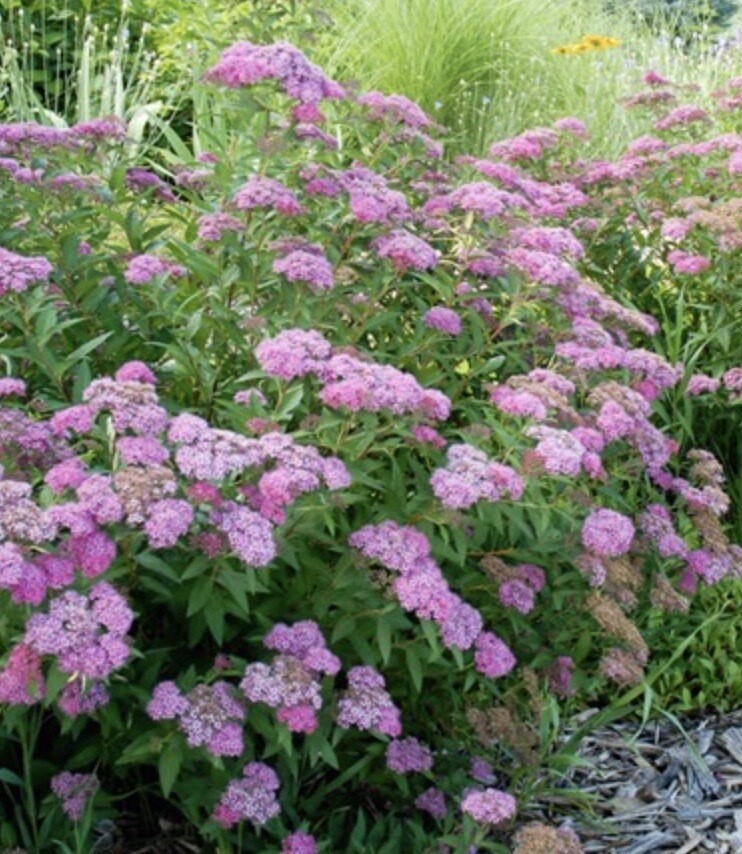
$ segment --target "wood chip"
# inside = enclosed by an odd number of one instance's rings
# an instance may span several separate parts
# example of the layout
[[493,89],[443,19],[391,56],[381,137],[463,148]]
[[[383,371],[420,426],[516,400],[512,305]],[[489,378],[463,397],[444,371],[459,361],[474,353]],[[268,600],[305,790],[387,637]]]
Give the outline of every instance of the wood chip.
[[731,728],[721,735],[721,741],[729,754],[732,755],[737,762],[742,766],[742,729],[736,728]]
[[616,854],[644,854],[655,851],[660,847],[672,843],[676,841],[676,837],[672,834],[661,832],[655,832],[646,837],[628,846],[616,849]]

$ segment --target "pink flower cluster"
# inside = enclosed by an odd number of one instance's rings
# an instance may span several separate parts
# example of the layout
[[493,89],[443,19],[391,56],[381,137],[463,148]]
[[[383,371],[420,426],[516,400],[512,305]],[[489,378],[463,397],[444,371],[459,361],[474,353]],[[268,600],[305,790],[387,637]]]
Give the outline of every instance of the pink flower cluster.
[[396,573],[391,586],[402,607],[422,619],[432,620],[438,625],[444,645],[466,650],[474,646],[477,669],[494,678],[505,674],[514,666],[515,660],[505,644],[489,632],[482,631],[483,621],[478,611],[452,592],[443,574],[431,555],[429,542],[425,536],[411,526],[401,526],[391,521],[386,521],[378,525],[368,525],[353,533],[348,543],[368,558],[376,561]]
[[412,772],[423,772],[430,771],[433,766],[433,758],[430,748],[420,742],[415,738],[410,737],[402,739],[394,739],[388,745],[386,753],[386,764],[389,769],[399,774],[406,774]]
[[550,128],[532,128],[517,136],[493,144],[489,151],[490,157],[510,162],[538,160],[550,149],[554,148],[558,142],[558,134]]
[[475,182],[462,185],[448,193],[444,195],[434,197],[427,201],[423,207],[423,213],[432,217],[437,217],[455,209],[476,214],[486,221],[505,216],[515,211],[528,209],[529,205],[527,200],[523,195],[498,189],[488,182]]
[[247,820],[259,827],[265,824],[280,813],[280,807],[277,798],[277,793],[280,787],[280,781],[274,770],[264,763],[250,761],[243,770],[242,777],[231,781],[216,806],[213,815],[214,820],[226,830],[243,820]]
[[414,129],[422,129],[430,126],[432,122],[419,105],[405,97],[397,94],[385,95],[378,91],[372,91],[363,94],[357,98],[357,102],[362,105],[368,107],[368,114],[371,119],[376,120],[386,119],[394,123],[400,123]]
[[380,257],[390,259],[398,271],[403,272],[410,269],[420,271],[424,271],[435,267],[438,263],[440,254],[421,238],[405,230],[397,230],[380,237],[374,241],[374,248]]
[[11,651],[4,668],[0,673],[0,703],[5,703],[13,705],[33,705],[44,697],[45,690],[45,684],[41,667],[41,659],[38,653],[31,647],[25,644],[18,644]]
[[360,411],[377,412],[387,410],[396,415],[410,414],[436,421],[446,421],[450,412],[450,401],[444,394],[436,390],[423,389],[413,375],[399,370],[391,366],[375,364],[347,354],[339,354],[330,358],[322,368],[321,379],[325,382],[320,394],[321,401],[331,408],[344,408],[355,412]]
[[266,374],[286,380],[290,380],[319,372],[332,353],[332,346],[320,333],[314,330],[290,329],[280,333],[273,338],[266,339],[256,347],[255,355],[259,364]]
[[332,265],[318,246],[312,245],[311,249],[307,248],[292,251],[273,263],[273,270],[285,276],[289,282],[306,282],[315,293],[331,290],[335,285]]
[[176,445],[175,462],[180,472],[190,479],[198,481],[218,481],[255,470],[262,472],[256,485],[249,484],[239,488],[249,507],[233,501],[222,502],[216,495],[210,521],[226,535],[234,551],[251,565],[261,566],[271,561],[275,553],[272,537],[272,524],[284,522],[286,508],[302,494],[319,489],[323,484],[332,490],[349,486],[350,477],[343,463],[336,457],[323,458],[314,447],[297,445],[290,435],[271,432],[255,440],[230,431],[211,428],[204,420],[186,413],[172,419],[167,437]]
[[244,229],[244,224],[230,214],[220,211],[209,214],[205,214],[200,217],[198,221],[198,236],[200,240],[207,242],[218,242],[222,237],[225,232],[242,232]]
[[598,430],[582,427],[569,431],[540,425],[526,429],[526,435],[539,440],[533,452],[547,473],[556,475],[577,476],[583,471],[592,477],[598,477],[604,474],[600,455],[605,443],[603,436]]
[[344,89],[326,77],[320,69],[309,61],[300,50],[285,41],[267,45],[258,45],[242,40],[223,51],[217,64],[206,72],[205,80],[232,88],[250,86],[265,80],[275,80],[286,95],[304,104],[316,104],[325,99],[341,99],[345,97]]
[[340,695],[337,706],[337,724],[344,729],[355,727],[362,730],[376,730],[392,737],[398,737],[402,731],[400,712],[393,702],[385,687],[384,677],[370,666],[358,666],[350,669],[347,674],[348,689]]
[[51,778],[51,789],[61,802],[62,811],[73,821],[81,821],[89,800],[95,793],[99,784],[97,776],[93,774],[77,774],[69,772],[62,772]]
[[415,804],[421,811],[426,812],[434,818],[441,820],[446,816],[448,811],[445,800],[445,795],[441,790],[434,787],[430,787],[415,799]]
[[25,396],[26,392],[26,383],[22,380],[10,377],[0,379],[0,397],[18,396],[21,397]]
[[301,831],[297,831],[284,838],[282,845],[281,854],[317,854],[318,848],[315,838],[310,834],[305,833]]
[[265,208],[274,209],[279,213],[285,216],[296,216],[302,213],[302,208],[295,194],[280,182],[260,175],[253,175],[234,193],[233,202],[238,210],[247,211],[259,208]]
[[711,265],[711,260],[705,256],[689,254],[681,250],[674,250],[668,254],[668,260],[672,266],[674,272],[687,275],[696,275],[710,269]]
[[660,119],[655,124],[655,128],[664,131],[679,126],[686,126],[697,122],[708,121],[709,117],[707,112],[702,108],[692,105],[682,105],[676,107]]
[[246,708],[229,683],[220,680],[209,686],[202,683],[186,694],[182,693],[174,682],[166,681],[158,684],[147,707],[147,714],[154,720],[177,720],[179,728],[186,736],[188,745],[193,748],[203,746],[214,756],[239,756],[244,748],[242,724],[246,717]]
[[526,375],[516,375],[509,378],[505,384],[495,385],[490,389],[490,400],[500,411],[519,417],[530,417],[537,421],[545,421],[551,411],[564,412],[570,411],[569,397],[575,392],[575,384],[568,379],[548,369],[534,369]]
[[517,500],[522,496],[524,485],[521,477],[516,471],[508,466],[489,460],[485,453],[467,444],[452,445],[447,451],[447,464],[444,468],[436,469],[429,480],[435,496],[447,507],[455,509],[466,509],[481,500],[498,501],[506,494],[513,500]]
[[461,811],[472,817],[478,823],[486,825],[498,825],[514,817],[517,805],[515,799],[507,793],[490,788],[481,791],[475,790],[467,792],[461,801]]
[[83,679],[78,676],[67,683],[59,696],[57,702],[59,709],[66,715],[71,718],[94,713],[97,709],[108,704],[110,695],[104,683],[100,681]]
[[127,169],[125,181],[128,188],[135,191],[142,191],[146,192],[151,191],[153,196],[163,201],[172,203],[177,201],[177,198],[167,183],[154,173],[146,169],[138,167]]
[[125,638],[135,618],[124,597],[106,582],[97,582],[86,595],[69,590],[51,600],[47,613],[38,612],[32,615],[27,622],[24,643],[40,655],[56,656],[59,669],[66,673],[82,675],[92,679],[103,679],[126,662],[131,652]]
[[0,247],[0,296],[10,292],[22,292],[26,290],[33,284],[39,282],[46,282],[53,271],[52,265],[46,258],[39,256],[22,256],[4,248]]
[[648,506],[639,518],[639,527],[644,536],[654,544],[660,557],[667,559],[672,557],[685,558],[689,552],[684,540],[676,533],[670,513],[663,505],[653,504]]
[[634,539],[635,529],[631,520],[619,513],[605,508],[600,508],[592,511],[583,523],[581,536],[583,544],[588,551],[599,557],[619,557],[629,552]]
[[276,624],[264,640],[264,645],[279,652],[270,665],[259,663],[248,664],[239,688],[250,703],[264,703],[270,707],[278,709],[277,718],[293,732],[312,733],[318,725],[316,713],[321,708],[320,679],[322,674],[333,676],[340,670],[340,660],[327,649],[318,625],[311,621],[302,621],[290,626],[281,623]]
[[502,604],[523,614],[527,614],[533,609],[535,602],[535,597],[543,588],[545,584],[545,574],[541,568],[533,565],[522,564],[513,568],[513,576],[502,581],[498,588],[498,598]]
[[319,399],[331,408],[344,408],[354,411],[376,412],[386,410],[398,415],[410,413],[433,420],[447,420],[450,410],[450,400],[439,391],[423,389],[413,376],[390,366],[379,365],[345,353],[332,355],[331,345],[316,331],[288,330],[261,343],[255,350],[259,364],[267,374],[285,379],[314,374],[324,383]]
[[427,327],[455,337],[459,336],[462,331],[462,322],[460,317],[456,311],[442,306],[435,306],[427,311],[423,317],[423,322]]

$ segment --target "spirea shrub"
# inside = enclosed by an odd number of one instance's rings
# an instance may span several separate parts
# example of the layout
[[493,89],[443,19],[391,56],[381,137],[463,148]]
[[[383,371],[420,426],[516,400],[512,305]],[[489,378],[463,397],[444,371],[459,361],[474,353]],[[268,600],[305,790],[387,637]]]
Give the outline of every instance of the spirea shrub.
[[[591,242],[624,202],[625,185],[668,168],[678,171],[686,194],[708,189],[695,164],[709,162],[718,199],[738,191],[739,136],[714,134],[714,112],[666,122],[659,141],[616,165],[581,162],[576,119],[499,142],[488,159],[444,162],[433,123],[415,105],[398,96],[348,94],[291,46],[237,44],[206,75],[234,119],[211,149],[156,173],[130,161],[127,142],[114,122],[55,129],[32,125],[1,126],[0,307],[5,377],[0,410],[0,687],[3,783],[0,843],[42,847],[53,837],[84,838],[96,819],[148,815],[145,801],[184,821],[219,851],[424,850],[431,843],[497,850],[527,789],[513,764],[533,755],[536,722],[523,714],[554,697],[582,696],[609,680],[622,686],[643,680],[652,652],[642,632],[649,609],[685,610],[696,588],[740,573],[740,548],[729,541],[722,519],[729,506],[721,464],[666,420],[663,400],[688,380],[690,366],[663,358],[659,321],[632,305],[631,292],[608,292],[612,274]],[[685,218],[672,232],[696,229],[710,265],[696,275],[728,278],[739,234]],[[740,399],[739,366],[693,387],[730,408]],[[666,152],[692,144],[692,168]],[[668,255],[664,276],[686,276]]]

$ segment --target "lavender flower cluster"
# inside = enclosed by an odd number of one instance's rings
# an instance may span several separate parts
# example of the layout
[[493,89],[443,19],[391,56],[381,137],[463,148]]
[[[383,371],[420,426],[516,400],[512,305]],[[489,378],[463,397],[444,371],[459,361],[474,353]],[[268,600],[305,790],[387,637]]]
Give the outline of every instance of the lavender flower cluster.
[[447,464],[445,468],[437,469],[430,478],[431,487],[436,497],[447,507],[455,509],[466,509],[481,500],[494,502],[500,500],[506,493],[512,500],[518,500],[523,494],[524,484],[519,474],[511,467],[489,460],[485,453],[467,444],[449,446],[447,453]]
[[246,820],[259,827],[265,824],[280,813],[280,806],[276,794],[280,787],[280,781],[274,770],[264,763],[250,761],[243,770],[242,777],[231,781],[219,801],[213,813],[214,820],[222,827],[228,829],[237,823]]
[[341,86],[327,78],[319,68],[307,60],[303,53],[289,43],[280,42],[270,45],[257,45],[244,41],[235,44],[223,51],[217,64],[206,72],[205,80],[233,88],[251,86],[265,80],[274,80],[287,96],[304,104],[315,105],[325,99],[341,99],[346,96]]
[[319,332],[290,329],[262,342],[256,347],[255,355],[265,374],[287,380],[310,375],[316,375],[323,384],[319,397],[328,407],[373,412],[387,410],[396,415],[409,413],[435,421],[447,420],[450,410],[450,400],[439,391],[424,389],[412,375],[387,365],[379,365],[344,352],[334,354],[330,344]]
[[377,562],[395,574],[391,586],[402,607],[422,619],[432,620],[438,625],[444,645],[465,650],[475,648],[475,665],[480,672],[491,678],[497,678],[509,672],[515,666],[515,658],[505,643],[491,632],[483,631],[483,620],[478,611],[453,593],[440,569],[431,556],[430,544],[426,537],[411,526],[401,526],[391,521],[386,521],[378,525],[368,525],[353,533],[348,543],[367,558]]
[[[151,549],[173,548],[197,525],[195,539],[211,556],[230,550],[250,566],[265,566],[276,556],[273,528],[285,520],[286,509],[302,494],[322,487],[345,488],[351,481],[341,460],[322,456],[315,447],[298,445],[290,436],[272,432],[254,440],[229,431],[212,429],[203,419],[183,414],[171,419],[157,398],[152,371],[140,362],[124,364],[114,378],[95,379],[83,393],[83,403],[57,411],[48,422],[32,422],[16,410],[2,411],[8,425],[14,425],[13,439],[2,450],[18,466],[36,465],[56,501],[44,507],[28,482],[0,476],[0,588],[8,590],[14,602],[41,606],[50,592],[60,592],[27,620],[25,634],[0,672],[0,696],[4,702],[29,705],[43,698],[45,689],[41,657],[53,655],[60,670],[73,676],[56,700],[61,711],[73,717],[93,712],[110,699],[103,681],[130,658],[128,635],[134,615],[125,597],[110,584],[101,580],[82,593],[70,588],[78,574],[91,581],[106,572],[118,556],[115,534],[106,528],[125,525],[142,530]],[[222,689],[201,687],[182,701],[178,717],[190,740],[224,756],[242,752],[237,724],[243,708]],[[76,451],[77,438],[91,436],[104,412],[110,417],[117,463],[108,474],[93,470]],[[195,727],[202,706],[217,709],[221,703],[225,726],[201,734]],[[232,498],[216,485],[243,474],[253,479],[230,487]]]
[[33,284],[37,282],[46,282],[53,271],[52,264],[45,258],[40,256],[26,257],[0,247],[0,297],[12,291],[18,293],[25,291]]
[[272,708],[278,709],[277,718],[293,732],[312,733],[318,725],[317,712],[322,706],[320,679],[323,674],[334,676],[340,669],[341,661],[327,649],[319,627],[313,621],[302,621],[290,626],[280,623],[274,626],[264,640],[265,647],[278,651],[270,665],[255,663],[247,665],[239,688],[250,703],[264,703]]
[[147,714],[154,720],[177,720],[179,728],[186,736],[188,745],[194,748],[202,746],[214,756],[239,756],[244,748],[242,724],[246,717],[245,705],[228,682],[218,681],[211,685],[200,684],[184,695],[173,681],[167,681],[157,684],[147,708]]

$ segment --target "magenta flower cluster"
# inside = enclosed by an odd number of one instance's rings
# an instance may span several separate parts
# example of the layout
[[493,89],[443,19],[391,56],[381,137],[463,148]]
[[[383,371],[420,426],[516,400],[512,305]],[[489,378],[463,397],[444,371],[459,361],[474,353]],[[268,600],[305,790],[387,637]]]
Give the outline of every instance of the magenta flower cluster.
[[588,551],[600,557],[617,557],[628,553],[631,548],[634,539],[635,529],[631,520],[621,514],[609,509],[600,508],[592,511],[583,523],[581,536],[583,544]]
[[274,209],[279,213],[285,216],[296,216],[302,213],[302,207],[294,193],[279,181],[258,175],[253,175],[235,193],[233,199],[234,206],[241,211],[248,211],[258,208]]
[[514,817],[517,805],[515,800],[510,794],[491,788],[487,788],[482,791],[474,790],[468,792],[461,801],[461,810],[480,824],[487,825],[499,825]]
[[218,681],[211,685],[200,684],[186,694],[182,693],[173,681],[158,683],[147,706],[147,714],[154,720],[177,720],[179,728],[185,735],[189,746],[194,748],[203,746],[213,756],[239,756],[244,748],[242,724],[246,716],[245,705],[228,682]]
[[92,679],[102,679],[121,667],[129,657],[130,651],[126,637],[132,624],[134,616],[124,597],[106,582],[97,582],[86,595],[70,590],[51,600],[47,613],[34,613],[27,622],[24,642],[38,654],[56,656],[58,668],[66,673],[82,675]]
[[76,822],[81,820],[89,801],[96,791],[99,784],[95,774],[78,774],[65,771],[58,774],[51,779],[51,789],[61,802],[61,808],[67,817]]
[[402,734],[402,728],[399,710],[386,690],[384,677],[373,668],[368,666],[358,666],[350,669],[347,674],[348,689],[340,695],[337,706],[337,722],[340,727],[346,729],[353,727],[363,730],[376,730],[393,738]]
[[396,230],[377,238],[374,244],[377,253],[380,257],[389,259],[400,273],[409,270],[425,271],[436,266],[439,259],[439,253],[424,240],[405,230]]
[[499,500],[505,495],[517,501],[523,494],[524,484],[519,474],[511,467],[489,460],[485,453],[467,444],[452,445],[447,451],[447,465],[443,468],[435,470],[430,479],[431,487],[436,497],[447,507],[455,509],[466,509],[481,500],[494,502]]
[[316,104],[325,99],[341,99],[346,96],[341,86],[327,78],[319,68],[308,61],[302,52],[289,43],[280,42],[270,45],[256,45],[243,40],[223,51],[217,64],[206,72],[205,80],[232,88],[251,86],[265,80],[274,80],[287,96],[305,104]]
[[241,691],[250,703],[263,703],[277,710],[277,719],[286,724],[291,732],[312,733],[318,725],[317,712],[322,706],[320,679],[323,674],[334,676],[340,671],[341,662],[327,648],[318,626],[313,621],[302,621],[290,626],[280,623],[275,625],[263,641],[265,646],[278,652],[270,665],[259,663],[248,664],[240,684]]
[[306,282],[315,293],[332,289],[334,285],[334,277],[332,265],[323,254],[321,249],[310,251],[306,248],[292,251],[273,263],[273,270],[283,275],[289,282]]
[[475,663],[479,671],[492,678],[498,678],[511,670],[515,663],[513,655],[504,643],[493,634],[482,630],[483,622],[481,615],[452,591],[439,567],[431,556],[430,545],[426,537],[411,526],[400,526],[390,520],[377,525],[368,525],[352,534],[348,543],[366,557],[379,563],[396,574],[392,582],[392,588],[402,607],[420,618],[434,621],[439,627],[444,645],[465,650],[475,647]]
[[26,257],[17,254],[4,248],[0,247],[0,296],[12,292],[22,292],[26,290],[33,284],[39,282],[47,282],[53,271],[52,265],[46,258],[38,256]]
[[143,254],[133,257],[128,263],[124,277],[128,283],[138,285],[147,284],[157,277],[167,275],[177,278],[184,276],[186,272],[184,267],[152,254]]
[[450,412],[450,400],[439,391],[423,389],[412,375],[387,365],[381,365],[344,353],[334,354],[330,343],[317,332],[292,329],[264,341],[256,348],[255,355],[265,373],[286,380],[309,375],[316,375],[324,385],[318,397],[330,408],[343,408],[351,410],[376,412],[386,410],[398,415],[410,413],[432,420],[446,420]]
[[259,827],[265,824],[280,813],[280,806],[277,799],[277,793],[280,787],[280,781],[274,770],[264,763],[250,762],[245,766],[241,777],[230,782],[214,810],[213,818],[222,827],[228,829],[240,822],[247,820]]
[[413,772],[426,772],[431,770],[433,766],[433,758],[430,748],[420,742],[416,738],[408,737],[408,738],[392,740],[387,747],[386,756],[386,763],[388,768],[398,774],[405,774]]

